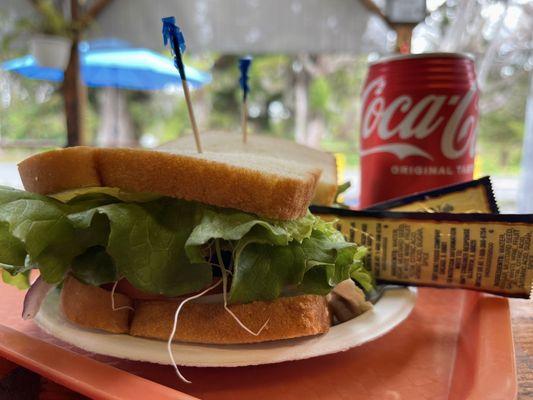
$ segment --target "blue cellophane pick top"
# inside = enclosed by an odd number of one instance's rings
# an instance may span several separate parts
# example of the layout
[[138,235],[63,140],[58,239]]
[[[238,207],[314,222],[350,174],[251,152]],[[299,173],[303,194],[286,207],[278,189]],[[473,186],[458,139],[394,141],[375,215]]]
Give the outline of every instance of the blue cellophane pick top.
[[252,58],[251,56],[247,56],[240,59],[239,60],[239,69],[241,73],[241,75],[239,81],[241,87],[243,91],[243,101],[246,101],[247,96],[249,91],[249,87],[248,82],[249,78],[248,73],[252,62]]
[[174,61],[175,65],[179,72],[180,76],[182,80],[186,80],[185,72],[181,54],[186,50],[185,40],[183,34],[180,29],[176,24],[173,16],[162,18],[163,25],[162,30],[163,42],[165,46],[170,43],[172,52],[174,56]]

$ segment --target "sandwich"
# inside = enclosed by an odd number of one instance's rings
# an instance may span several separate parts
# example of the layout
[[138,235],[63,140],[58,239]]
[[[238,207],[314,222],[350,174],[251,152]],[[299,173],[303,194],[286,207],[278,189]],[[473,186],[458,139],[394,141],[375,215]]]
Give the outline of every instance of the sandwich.
[[352,280],[366,291],[372,288],[372,277],[364,267],[365,249],[347,241],[335,228],[334,223],[324,221],[309,212],[308,207],[315,194],[321,171],[304,164],[254,154],[213,152],[204,153],[76,147],[36,154],[20,163],[19,170],[25,191],[0,186],[0,266],[4,280],[22,287],[29,282],[30,271],[38,269],[39,275],[25,295],[23,318],[35,317],[46,294],[54,288],[61,290],[61,311],[69,321],[82,327],[155,339],[217,344],[253,343],[322,334],[330,328],[332,317],[326,297],[341,281]]
[[[242,142],[241,134],[221,131],[202,132],[202,145],[208,152],[223,153],[236,153],[270,157],[280,160],[290,160],[309,167],[310,169],[319,168],[321,172],[314,195],[311,202],[314,205],[330,206],[334,203],[337,191],[337,168],[335,156],[328,152],[322,151],[284,139],[262,134],[250,134],[246,143]],[[186,135],[162,145],[158,148],[167,151],[194,151],[196,147],[193,135]]]

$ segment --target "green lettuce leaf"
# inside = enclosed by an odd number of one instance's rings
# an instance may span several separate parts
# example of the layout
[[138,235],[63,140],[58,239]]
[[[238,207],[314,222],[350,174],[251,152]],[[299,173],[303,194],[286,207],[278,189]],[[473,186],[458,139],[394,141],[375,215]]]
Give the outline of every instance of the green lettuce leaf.
[[200,290],[212,282],[211,266],[203,260],[193,264],[185,254],[185,243],[193,228],[196,218],[196,205],[192,203],[171,199],[163,199],[142,204],[128,203],[110,204],[68,216],[73,224],[81,229],[91,229],[98,214],[108,218],[110,230],[106,250],[113,260],[120,277],[124,277],[135,287],[146,292],[162,294],[168,296],[176,296]]
[[6,264],[14,266],[23,266],[25,261],[26,253],[23,243],[9,232],[9,225],[6,223],[0,223],[0,259]]
[[64,203],[72,203],[81,199],[90,198],[93,196],[100,197],[104,196],[111,197],[124,202],[146,202],[155,200],[163,196],[147,193],[132,193],[126,192],[118,188],[104,187],[88,187],[86,188],[82,188],[65,191],[49,196]]
[[273,221],[239,211],[206,206],[201,204],[147,194],[136,195],[109,188],[90,188],[62,194],[55,198],[37,195],[0,186],[0,265],[4,279],[20,286],[25,286],[30,269],[38,268],[46,282],[59,284],[69,272],[82,281],[92,285],[99,285],[112,282],[124,277],[134,286],[142,291],[170,296],[177,296],[197,291],[212,283],[212,253],[209,249],[215,241],[231,255],[231,264],[224,267],[231,269],[232,281],[229,297],[231,303],[276,299],[286,288],[303,293],[327,294],[339,281],[352,278],[368,291],[372,286],[372,278],[364,266],[365,250],[345,241],[332,223],[327,223],[309,214],[294,221]]
[[[13,199],[0,196],[0,220],[2,224],[7,224],[9,233],[5,235],[3,241],[12,236],[24,245],[25,250],[31,261],[43,266],[41,273],[44,280],[50,283],[55,283],[62,280],[73,258],[83,251],[77,240],[71,240],[76,234],[75,230],[69,222],[64,213],[61,206],[40,196],[29,198]],[[2,259],[2,263],[9,264]]]
[[[369,272],[365,268],[359,269],[362,264],[360,258],[359,248],[353,244],[344,241],[341,234],[333,228],[333,224],[326,224],[320,221],[310,238],[304,241],[303,245],[307,260],[307,266],[305,274],[299,286],[300,291],[307,293],[321,294],[324,295],[328,293],[339,283],[346,279],[353,278],[364,287],[368,287],[367,282],[372,282],[372,278]],[[354,271],[359,271],[359,274],[355,274]]]
[[300,282],[305,270],[305,255],[301,246],[294,242],[285,246],[276,246],[253,242],[244,246],[235,259],[233,277],[229,299],[229,303],[245,303],[257,300],[272,300],[280,296],[283,289],[288,285],[295,285]]
[[367,256],[368,252],[368,248],[363,246],[359,246],[354,256],[353,264],[350,273],[350,277],[354,280],[359,283],[362,288],[367,292],[370,292],[374,287],[374,281],[373,277],[369,271],[364,267],[364,261]]
[[113,260],[104,247],[99,246],[95,246],[89,248],[82,254],[73,259],[71,266],[71,272],[75,278],[87,284],[95,286],[99,286],[103,284],[115,282],[118,278],[118,274]]
[[[187,254],[191,261],[198,262],[203,261],[202,247],[213,239],[221,239],[227,241],[238,241],[246,237],[248,243],[269,243],[273,245],[285,246],[293,240],[300,242],[310,236],[316,219],[309,213],[304,217],[294,221],[272,221],[261,219],[256,216],[233,210],[219,210],[211,208],[205,208],[202,213],[202,218],[190,235],[185,245]],[[251,240],[252,236],[256,240]]]
[[299,292],[323,295],[329,293],[335,285],[344,280],[353,278],[365,288],[371,288],[372,277],[362,266],[363,255],[355,244],[346,242],[341,233],[334,228],[334,224],[325,222],[308,213],[304,218],[289,222],[271,221],[247,214],[229,210],[218,212],[212,210],[204,214],[198,225],[194,229],[185,246],[190,259],[199,261],[206,257],[202,248],[215,240],[222,240],[231,242],[233,265],[233,278],[229,297],[230,303],[244,303],[256,300],[271,300],[279,297],[283,288],[290,286],[295,287]]
[[22,290],[28,289],[30,286],[29,275],[30,271],[21,272],[15,275],[11,275],[8,271],[0,269],[2,276],[2,280],[6,283],[14,286]]

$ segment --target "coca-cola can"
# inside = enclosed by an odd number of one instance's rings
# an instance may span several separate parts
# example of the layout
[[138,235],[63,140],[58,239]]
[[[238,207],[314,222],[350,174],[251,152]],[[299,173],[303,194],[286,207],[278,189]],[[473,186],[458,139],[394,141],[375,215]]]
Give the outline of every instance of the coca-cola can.
[[471,180],[473,175],[475,148],[475,139],[478,121],[478,93],[474,61],[469,55],[454,53],[428,53],[429,54],[393,56],[370,64],[362,95],[362,113],[360,135],[361,176],[360,207],[365,208],[373,204],[393,198],[450,184]]

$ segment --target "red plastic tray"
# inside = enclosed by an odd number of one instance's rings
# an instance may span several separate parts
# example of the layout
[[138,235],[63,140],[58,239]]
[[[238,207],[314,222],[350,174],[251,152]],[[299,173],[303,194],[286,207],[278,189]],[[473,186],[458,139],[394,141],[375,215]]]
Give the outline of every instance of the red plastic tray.
[[[183,368],[183,373],[194,382],[189,385],[178,381],[171,367],[116,359],[93,354],[77,349],[46,334],[31,322],[20,320],[21,305],[24,293],[0,283],[0,323],[26,335],[22,335],[9,329],[0,329],[0,357],[16,362],[74,390],[93,398],[110,399],[146,399],[147,393],[158,394],[161,398],[192,398],[183,393],[205,399],[326,399],[515,399],[517,391],[514,352],[507,299],[465,291],[421,288],[415,309],[407,320],[394,330],[376,341],[342,353],[307,360],[252,367],[226,368]],[[58,346],[41,345],[35,338]]]

